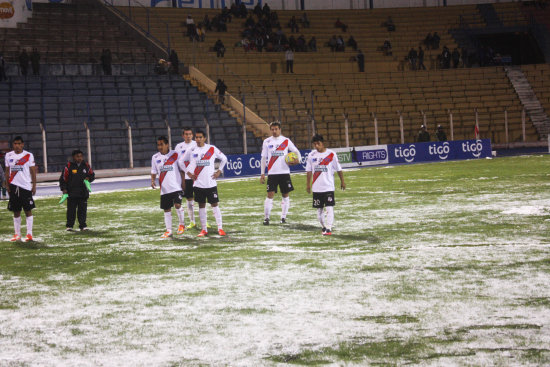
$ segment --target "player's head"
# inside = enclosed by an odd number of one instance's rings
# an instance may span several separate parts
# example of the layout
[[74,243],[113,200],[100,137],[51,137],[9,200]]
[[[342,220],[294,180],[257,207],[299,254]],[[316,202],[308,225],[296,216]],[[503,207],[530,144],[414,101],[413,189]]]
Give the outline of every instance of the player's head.
[[207,137],[205,132],[202,130],[197,130],[195,133],[195,140],[198,146],[201,147],[205,144],[206,138]]
[[281,132],[281,123],[277,121],[275,121],[270,123],[270,129],[273,137],[277,137],[280,136]]
[[12,141],[13,150],[18,154],[22,152],[24,147],[24,141],[22,137],[20,136],[16,136]]
[[82,151],[78,149],[74,150],[73,149],[72,156],[73,160],[78,164],[79,164],[84,160],[84,156]]
[[312,141],[313,145],[316,150],[321,152],[325,150],[324,141],[324,140],[323,136],[319,134],[315,134],[312,138]]
[[190,143],[193,139],[193,132],[191,128],[192,127],[184,127],[182,130],[182,136],[184,140],[186,143]]
[[168,140],[165,136],[161,136],[157,138],[157,147],[158,151],[162,154],[167,154],[169,150],[169,144]]

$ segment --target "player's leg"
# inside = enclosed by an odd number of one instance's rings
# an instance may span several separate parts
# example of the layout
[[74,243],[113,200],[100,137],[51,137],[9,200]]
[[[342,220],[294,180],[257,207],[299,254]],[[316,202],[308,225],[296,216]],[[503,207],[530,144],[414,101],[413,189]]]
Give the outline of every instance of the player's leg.
[[25,239],[26,243],[33,240],[33,217],[32,210],[24,210],[26,218],[26,227],[27,235]]
[[206,236],[208,232],[207,227],[206,199],[206,194],[204,189],[198,188],[194,188],[194,194],[195,200],[199,205],[199,218],[201,225],[201,231],[197,237],[202,237]]
[[325,193],[324,203],[326,212],[326,228],[325,235],[331,235],[332,233],[332,228],[334,221],[334,207],[335,203],[334,196],[334,192],[329,192]]
[[66,220],[67,218],[66,225],[66,229],[67,231],[72,230],[73,227],[75,223],[77,207],[77,203],[78,203],[76,199],[69,197],[67,200],[67,207]]
[[289,193],[294,190],[291,180],[290,176],[291,175],[287,174],[282,176],[279,185],[282,195],[282,206],[281,219],[281,223],[286,223],[286,219],[290,206],[290,202]]
[[161,202],[160,207],[164,212],[164,216],[165,228],[166,230],[160,238],[168,238],[172,236],[172,214],[171,210],[173,205],[172,193],[167,194],[161,195]]
[[19,191],[15,185],[10,184],[9,189],[10,196],[9,194],[8,210],[13,212],[14,234],[10,241],[19,241],[21,238],[21,218],[22,202],[20,196]]
[[264,220],[263,225],[269,225],[270,216],[273,205],[273,200],[274,196],[277,192],[276,175],[268,175],[267,182],[267,196],[264,202]]
[[87,222],[86,224],[87,216],[87,199],[85,198],[81,198],[83,199],[78,199],[77,213],[79,225],[80,230],[83,231],[87,230]]
[[185,218],[184,214],[185,210],[182,206],[183,197],[184,193],[183,192],[179,192],[174,198],[174,205],[178,218],[178,223],[179,221],[177,233],[178,235],[182,234],[185,230],[184,218]]
[[187,180],[186,178],[185,183],[185,188],[184,195],[187,200],[187,209],[188,215],[190,222],[187,228],[189,229],[195,227],[194,204],[193,184],[193,180]]
[[217,187],[215,187],[210,190],[208,198],[208,202],[209,202],[212,208],[213,213],[217,224],[218,230],[219,235],[224,236],[226,235],[224,230],[223,229],[222,215],[219,206],[219,199],[217,191]]
[[324,234],[326,230],[323,207],[324,207],[324,202],[318,193],[313,192],[313,202],[312,206],[314,207],[317,212],[317,217],[321,225],[322,229],[322,233]]
[[14,222],[14,235],[11,240],[12,241],[17,241],[21,239],[21,211],[17,211],[16,213],[14,210],[13,224]]
[[285,193],[287,194],[282,194],[282,207],[281,218],[280,222],[283,224],[286,223],[286,217],[288,213],[290,206],[290,202],[289,193]]
[[35,208],[34,200],[32,196],[32,192],[28,190],[21,189],[21,196],[23,200],[22,202],[22,206],[26,216],[26,223],[27,235],[25,239],[26,242],[33,241],[33,224],[34,218],[31,210]]

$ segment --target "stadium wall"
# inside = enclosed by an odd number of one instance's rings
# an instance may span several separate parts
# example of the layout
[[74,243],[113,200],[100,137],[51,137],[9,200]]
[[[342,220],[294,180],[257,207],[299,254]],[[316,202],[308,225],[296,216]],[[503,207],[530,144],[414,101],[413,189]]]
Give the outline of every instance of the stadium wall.
[[[262,5],[267,2],[271,9],[280,10],[301,10],[303,5],[303,10],[351,9],[362,9],[377,8],[395,8],[418,7],[429,7],[446,6],[504,2],[513,2],[513,0],[271,0],[267,1],[263,0],[242,0],[249,9],[259,3]],[[129,0],[103,0],[113,5],[120,6],[128,6],[129,3],[148,7],[172,7],[174,3],[179,8],[223,8],[225,5],[229,7],[234,0]],[[37,0],[40,2],[62,2],[67,0]]]

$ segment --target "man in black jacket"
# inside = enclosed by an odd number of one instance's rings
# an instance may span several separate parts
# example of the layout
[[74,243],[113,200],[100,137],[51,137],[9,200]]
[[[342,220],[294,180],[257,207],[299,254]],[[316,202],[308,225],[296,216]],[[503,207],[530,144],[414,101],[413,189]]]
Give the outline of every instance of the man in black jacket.
[[67,215],[66,230],[71,232],[75,221],[75,211],[78,212],[79,227],[82,232],[88,230],[86,222],[87,210],[87,201],[89,197],[89,185],[95,178],[95,174],[90,165],[84,161],[83,152],[80,150],[73,150],[72,155],[73,161],[67,163],[59,179],[60,188],[64,194],[68,194],[67,205]]

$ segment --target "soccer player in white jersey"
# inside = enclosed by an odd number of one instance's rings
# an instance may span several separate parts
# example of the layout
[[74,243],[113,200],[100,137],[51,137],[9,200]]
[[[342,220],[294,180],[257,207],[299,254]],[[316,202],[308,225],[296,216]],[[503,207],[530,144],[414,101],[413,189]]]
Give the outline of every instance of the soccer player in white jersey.
[[267,163],[267,197],[264,203],[264,225],[269,225],[274,196],[277,192],[277,187],[280,188],[282,196],[282,204],[281,223],[286,223],[286,218],[290,205],[289,193],[294,190],[290,176],[290,170],[288,165],[285,161],[285,155],[289,152],[296,152],[298,156],[298,162],[302,160],[300,153],[291,140],[281,135],[281,124],[273,121],[270,125],[272,136],[264,140],[261,155],[261,172],[260,183],[265,184],[265,169]]
[[[180,166],[186,173],[186,169],[190,162],[189,158],[192,151],[196,146],[196,143],[193,139],[193,130],[189,127],[184,127],[182,131],[183,142],[179,143],[174,149],[180,156]],[[187,211],[190,222],[186,229],[194,228],[196,226],[195,222],[194,209],[193,184],[193,180],[185,176],[185,185],[184,196],[187,201]],[[180,229],[178,229],[178,234],[180,233]],[[178,210],[184,210],[183,208]]]
[[183,233],[185,228],[184,225],[184,211],[180,210],[183,197],[183,192],[185,188],[185,181],[182,180],[182,169],[179,165],[179,155],[177,151],[171,150],[166,137],[162,136],[157,139],[157,146],[158,152],[152,156],[151,167],[151,186],[154,190],[156,187],[155,183],[157,175],[159,175],[159,183],[161,196],[160,199],[160,206],[164,211],[164,217],[166,230],[160,238],[167,238],[172,236],[172,213],[171,209],[174,205],[179,221],[178,233]]
[[[312,139],[313,145],[315,149],[309,154],[306,164],[306,171],[307,175],[306,190],[309,194],[313,190],[313,207],[317,209],[317,216],[322,227],[322,235],[332,235],[332,227],[334,220],[334,204],[335,206],[334,193],[335,189],[334,182],[334,172],[336,171],[340,179],[341,190],[345,190],[346,186],[344,180],[343,172],[335,152],[325,147],[323,137],[317,133]],[[324,207],[327,216],[322,212]]]
[[[220,176],[227,161],[227,157],[216,147],[205,143],[206,136],[204,131],[197,130],[195,134],[195,139],[197,146],[191,154],[190,163],[187,169],[187,176],[191,178],[194,182],[194,194],[195,200],[199,205],[199,216],[202,230],[197,237],[203,237],[208,234],[207,225],[206,200],[210,204],[218,227],[218,233],[221,237],[226,235],[222,225],[222,217],[219,205],[219,200],[216,179]],[[215,158],[220,160],[218,170],[215,169]]]
[[21,136],[17,136],[12,140],[13,151],[8,152],[5,157],[5,175],[8,186],[9,196],[8,210],[12,211],[14,215],[13,221],[15,233],[11,240],[12,242],[21,240],[21,210],[24,210],[26,217],[26,226],[27,234],[24,242],[33,241],[33,218],[32,211],[35,207],[33,196],[36,192],[36,179],[37,167],[36,167],[33,154],[24,149],[24,142]]

